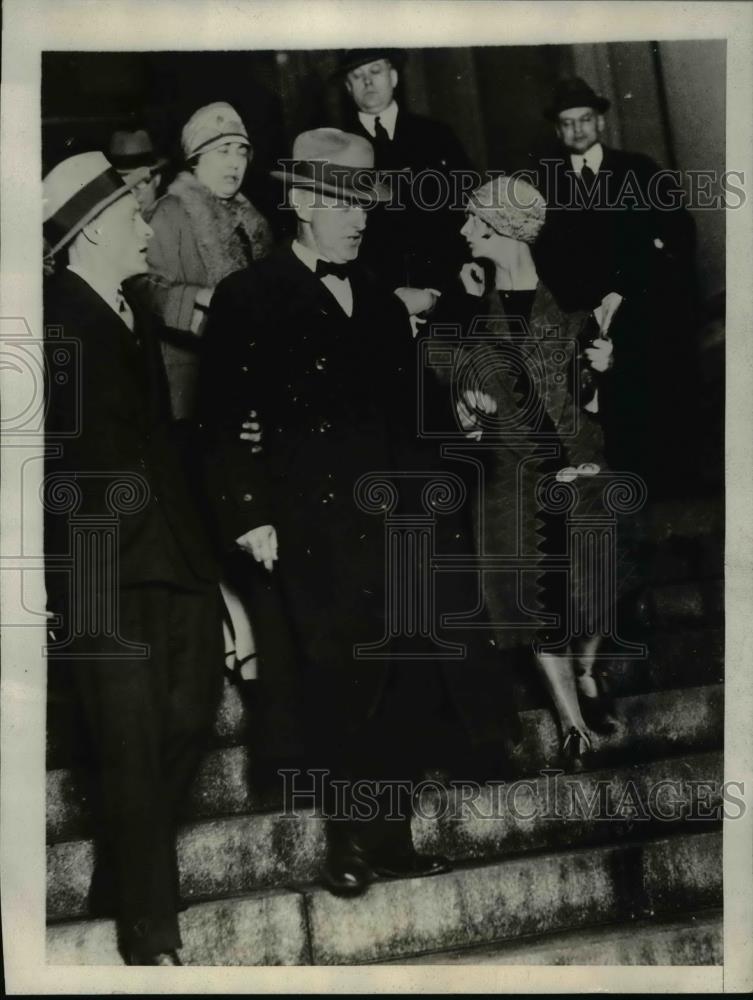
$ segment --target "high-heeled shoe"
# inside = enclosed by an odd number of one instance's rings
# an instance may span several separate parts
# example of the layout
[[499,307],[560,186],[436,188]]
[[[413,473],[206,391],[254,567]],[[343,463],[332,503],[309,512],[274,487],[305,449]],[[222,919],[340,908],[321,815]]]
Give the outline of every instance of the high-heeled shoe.
[[592,745],[588,734],[579,729],[575,726],[571,726],[562,743],[562,757],[573,767],[583,767],[583,757],[592,750]]
[[[576,667],[576,684],[579,703],[583,720],[590,729],[602,735],[610,735],[618,729],[618,723],[615,717],[616,711],[613,697],[609,691],[606,681],[600,671],[596,669],[589,675],[583,670]],[[596,689],[596,695],[589,695],[584,692],[580,679],[590,675]]]

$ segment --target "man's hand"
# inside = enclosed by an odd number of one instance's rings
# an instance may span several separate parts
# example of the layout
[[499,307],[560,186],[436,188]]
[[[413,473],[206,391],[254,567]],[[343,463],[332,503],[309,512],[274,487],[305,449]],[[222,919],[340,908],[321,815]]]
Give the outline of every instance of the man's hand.
[[277,558],[277,540],[275,528],[271,525],[263,525],[251,530],[236,540],[236,544],[245,552],[251,555],[258,562],[263,564],[270,573]]
[[615,314],[624,298],[617,292],[609,292],[603,298],[600,304],[593,312],[599,326],[600,331],[604,336],[608,331]]
[[425,288],[401,287],[394,290],[394,293],[405,305],[410,316],[415,316],[426,313],[432,310],[441,294],[438,290],[431,288]]
[[467,293],[476,297],[480,297],[484,294],[485,288],[485,277],[484,272],[481,266],[474,262],[463,264],[460,273],[460,279]]
[[262,451],[260,444],[262,436],[261,426],[257,419],[256,411],[251,410],[248,415],[248,419],[242,423],[240,436],[241,440],[252,442],[251,453],[255,454]]
[[497,412],[497,402],[486,393],[476,390],[465,390],[462,398],[457,401],[456,408],[462,429],[467,432],[466,437],[477,441],[481,439],[483,429],[478,427],[478,412],[493,414]]
[[600,337],[593,341],[592,345],[584,350],[584,354],[593,369],[599,372],[603,372],[611,368],[613,361],[613,354],[614,346],[611,340]]

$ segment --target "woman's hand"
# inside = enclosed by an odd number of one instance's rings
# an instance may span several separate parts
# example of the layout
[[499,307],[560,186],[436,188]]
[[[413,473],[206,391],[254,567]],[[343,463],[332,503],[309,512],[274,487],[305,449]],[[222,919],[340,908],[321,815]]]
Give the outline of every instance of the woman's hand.
[[271,525],[263,525],[249,531],[236,540],[236,544],[245,552],[253,557],[257,562],[262,563],[268,571],[272,572],[273,564],[278,558],[278,548],[275,528]]
[[614,346],[612,340],[600,337],[592,342],[591,346],[585,349],[584,354],[593,369],[599,372],[603,372],[611,368],[613,361],[613,354]]
[[478,427],[478,413],[493,414],[497,413],[497,403],[489,394],[475,390],[465,390],[461,399],[457,400],[456,408],[462,429],[466,432],[466,437],[477,441],[481,439],[483,429]]
[[481,266],[474,262],[464,264],[460,272],[460,279],[467,293],[476,297],[480,297],[484,294],[485,288],[485,277],[484,272]]
[[260,444],[262,437],[262,432],[260,423],[256,420],[257,415],[256,411],[251,410],[248,415],[248,419],[242,423],[241,428],[240,439],[246,441],[252,442],[251,453],[256,454],[262,451]]
[[202,287],[197,292],[194,299],[194,307],[190,326],[191,332],[197,335],[201,333],[208,311],[209,307],[214,291],[214,287]]

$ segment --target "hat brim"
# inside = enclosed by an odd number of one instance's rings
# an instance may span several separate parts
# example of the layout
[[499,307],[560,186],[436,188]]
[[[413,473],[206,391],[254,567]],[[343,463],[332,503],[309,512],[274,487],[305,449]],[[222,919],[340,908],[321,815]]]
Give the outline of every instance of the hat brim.
[[608,110],[611,106],[611,102],[607,99],[603,97],[587,98],[581,103],[571,103],[549,106],[544,112],[544,116],[547,120],[555,122],[562,111],[575,107],[592,107],[597,113],[602,114]]
[[324,194],[351,199],[355,201],[374,202],[384,202],[391,199],[391,191],[383,182],[375,181],[368,191],[354,189],[344,184],[334,185],[311,177],[290,172],[275,170],[270,175],[284,184],[288,187],[296,187],[314,191]]
[[161,170],[169,164],[168,158],[160,158],[149,163],[132,166],[118,166],[113,164],[115,170],[123,177],[140,170],[146,170],[149,174],[153,174]]
[[381,49],[383,50],[365,50],[365,55],[351,58],[341,63],[329,76],[330,82],[340,81],[349,73],[359,67],[381,59],[388,59],[395,68],[401,68],[405,61],[405,53],[401,50]]
[[132,191],[133,187],[140,183],[144,175],[137,171],[137,175],[128,179],[121,177],[123,184],[112,191],[109,195],[92,206],[76,224],[68,229],[64,235],[58,239],[48,252],[48,256],[53,256],[70,243],[79,232],[105,210],[121,198]]

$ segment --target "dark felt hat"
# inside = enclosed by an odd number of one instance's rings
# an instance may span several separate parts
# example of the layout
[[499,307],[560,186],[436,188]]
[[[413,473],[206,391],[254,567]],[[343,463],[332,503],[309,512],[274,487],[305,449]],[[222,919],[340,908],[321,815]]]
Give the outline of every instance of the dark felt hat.
[[332,73],[332,79],[339,79],[360,66],[382,59],[388,59],[395,68],[400,68],[405,60],[405,54],[403,50],[383,47],[347,50],[340,53],[336,70]]
[[610,100],[596,94],[588,84],[580,78],[575,77],[561,80],[556,87],[550,103],[544,111],[544,116],[550,120],[556,120],[557,116],[564,110],[577,107],[589,107],[594,109],[599,113],[605,112],[610,106]]

